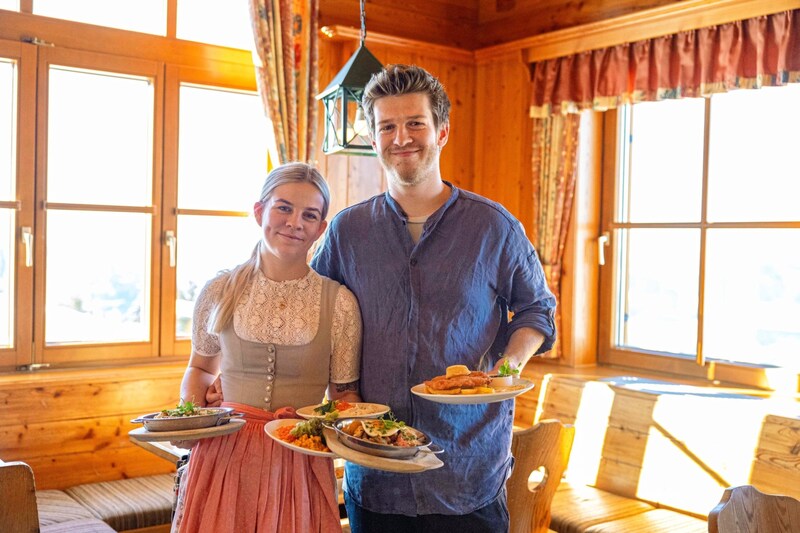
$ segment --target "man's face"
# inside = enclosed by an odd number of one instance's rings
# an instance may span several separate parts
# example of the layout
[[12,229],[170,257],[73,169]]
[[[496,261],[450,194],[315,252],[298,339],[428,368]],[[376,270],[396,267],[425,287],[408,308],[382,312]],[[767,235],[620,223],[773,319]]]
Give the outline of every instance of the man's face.
[[411,93],[398,96],[390,96],[377,99],[374,104],[375,135],[372,143],[382,165],[387,172],[391,181],[398,185],[413,186],[433,177],[440,180],[438,162],[441,148],[446,144],[449,132],[449,123],[435,126],[428,95],[424,93]]

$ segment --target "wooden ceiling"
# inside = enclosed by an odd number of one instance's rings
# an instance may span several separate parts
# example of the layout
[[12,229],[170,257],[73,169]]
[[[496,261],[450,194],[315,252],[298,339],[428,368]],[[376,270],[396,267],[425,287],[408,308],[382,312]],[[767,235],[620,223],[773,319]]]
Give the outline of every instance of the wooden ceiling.
[[[366,0],[365,6],[367,34],[374,32],[470,50],[480,49],[566,28],[599,21],[682,1],[678,0]],[[360,28],[359,0],[320,0],[320,26],[342,25]]]

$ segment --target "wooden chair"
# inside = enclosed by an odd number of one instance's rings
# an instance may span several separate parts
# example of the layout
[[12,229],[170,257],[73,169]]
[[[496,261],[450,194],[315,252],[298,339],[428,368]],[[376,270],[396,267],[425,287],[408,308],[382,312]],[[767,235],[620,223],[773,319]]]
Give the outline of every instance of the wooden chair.
[[[574,426],[566,426],[557,420],[543,420],[530,428],[513,432],[512,453],[515,459],[514,469],[506,484],[510,519],[510,533],[548,533],[551,514],[550,509],[551,503],[568,463],[574,437]],[[543,477],[539,483],[530,487],[529,480],[532,473],[543,468]]]
[[708,522],[708,532],[713,533],[790,533],[800,531],[800,500],[787,496],[762,493],[750,484],[726,489],[719,504],[709,513]]
[[22,462],[0,462],[0,494],[2,498],[0,505],[0,523],[5,531],[23,533],[34,533],[39,531],[39,522],[33,473],[29,465]]

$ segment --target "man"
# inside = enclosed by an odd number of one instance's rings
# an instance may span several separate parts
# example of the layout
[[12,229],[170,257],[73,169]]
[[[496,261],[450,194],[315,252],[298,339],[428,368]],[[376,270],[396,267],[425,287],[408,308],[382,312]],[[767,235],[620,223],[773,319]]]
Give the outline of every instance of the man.
[[[479,405],[447,405],[412,396],[410,387],[445,373],[446,366],[462,364],[472,369],[497,369],[504,360],[521,369],[532,355],[549,350],[555,340],[553,295],[548,290],[539,260],[520,223],[497,203],[459,189],[442,179],[438,158],[449,136],[449,99],[438,80],[418,66],[390,65],[374,76],[365,89],[362,104],[372,137],[372,143],[388,178],[388,192],[345,209],[336,216],[312,262],[313,269],[348,286],[360,301],[363,323],[361,394],[364,401],[390,405],[397,418],[423,431],[445,449],[442,468],[411,474],[397,474],[347,463],[345,482],[346,504],[352,532],[495,532],[508,530],[505,484],[513,462],[510,453],[514,400]],[[497,337],[504,359],[492,347]],[[506,328],[507,308],[515,314]]]

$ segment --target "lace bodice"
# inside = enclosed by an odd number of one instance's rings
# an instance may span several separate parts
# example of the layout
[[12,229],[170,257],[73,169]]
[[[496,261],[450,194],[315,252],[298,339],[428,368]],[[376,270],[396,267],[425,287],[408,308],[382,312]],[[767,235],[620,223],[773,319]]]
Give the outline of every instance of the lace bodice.
[[[255,280],[243,293],[234,312],[233,328],[236,334],[246,341],[294,346],[308,344],[317,334],[321,309],[322,278],[311,269],[303,278],[280,282],[271,280],[259,271]],[[349,383],[358,379],[362,329],[359,307],[356,299],[350,290],[343,286],[337,292],[331,335],[332,339],[330,373],[330,381],[334,383]],[[195,305],[192,339],[193,349],[198,355],[215,356],[221,353],[218,335],[207,331],[210,313],[220,296],[226,274],[222,274],[208,282],[199,295]]]

